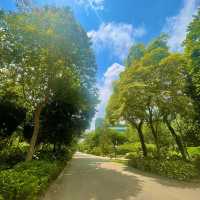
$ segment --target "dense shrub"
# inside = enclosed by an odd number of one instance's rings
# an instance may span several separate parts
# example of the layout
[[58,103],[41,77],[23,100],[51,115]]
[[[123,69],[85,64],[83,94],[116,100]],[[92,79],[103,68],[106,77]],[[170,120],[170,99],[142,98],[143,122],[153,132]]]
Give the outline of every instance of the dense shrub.
[[169,150],[167,151],[165,157],[166,155],[166,159],[171,160],[175,160],[173,161],[178,160],[182,160],[182,156],[181,155],[178,151],[174,150]]
[[130,154],[129,157],[129,164],[135,168],[145,171],[153,173],[171,178],[179,180],[190,180],[190,179],[198,177],[198,170],[194,164],[185,162],[186,161],[179,160],[173,161],[175,160],[160,160],[149,158],[147,158],[137,157],[136,154]]
[[125,144],[118,146],[117,150],[117,154],[120,155],[124,155],[131,152],[135,152],[139,153],[141,150],[141,145],[139,143],[135,143],[133,144]]
[[200,173],[200,154],[199,156],[195,158],[194,163],[197,168],[199,171]]
[[19,162],[23,161],[25,158],[26,153],[26,149],[25,148],[15,147],[10,146],[10,147],[5,148],[1,151],[0,152],[0,156],[1,164],[0,168],[4,168],[2,167],[3,165],[5,169],[6,168],[9,168],[13,166]]
[[18,172],[14,170],[5,170],[1,172],[0,173],[0,192],[3,197],[8,200],[15,200],[13,199],[19,200],[24,199],[28,200],[32,200],[36,199],[36,196],[38,192],[39,188],[39,183],[38,185],[39,180],[37,177],[32,175],[25,172]]
[[35,153],[34,158],[38,160],[45,160],[49,161],[54,160],[52,161],[57,160],[63,161],[68,160],[70,160],[75,152],[76,151],[72,148],[74,147],[64,147],[66,148],[62,148],[60,151],[56,151],[54,152],[53,153],[52,148],[44,148],[40,150]]
[[[138,154],[138,155],[142,154],[142,150],[141,145],[140,143],[134,143],[130,144],[130,143],[128,144],[124,144],[117,147],[117,154],[120,155],[125,155],[129,153],[133,153],[133,152]],[[156,148],[154,144],[148,144],[146,145],[148,150],[149,155],[153,156],[154,155],[156,154]]]
[[199,157],[200,157],[200,147],[188,147],[187,149],[189,154],[192,158]]
[[89,152],[88,153],[98,156],[102,155],[102,152],[100,147],[96,147],[94,148]]
[[138,158],[139,157],[137,153],[135,152],[130,152],[132,153],[127,153],[125,157],[127,159],[131,159]]
[[50,181],[56,178],[65,165],[65,162],[57,161],[38,161],[34,160],[36,161],[24,162],[17,165],[12,169],[8,170],[4,170],[0,172],[0,194],[4,199],[9,200],[33,200],[37,199],[37,195],[42,192],[46,189]]
[[[36,153],[35,158],[39,160],[35,160],[28,162],[22,162],[15,165],[12,169],[4,170],[0,171],[0,197],[1,197],[7,200],[33,200],[37,199],[38,195],[46,189],[50,181],[54,180],[58,175],[65,165],[67,160],[70,160],[74,152],[72,148],[63,148],[57,155],[51,151],[49,151],[46,149],[40,151]],[[11,150],[9,153],[13,153]],[[16,155],[15,153],[11,156]]]

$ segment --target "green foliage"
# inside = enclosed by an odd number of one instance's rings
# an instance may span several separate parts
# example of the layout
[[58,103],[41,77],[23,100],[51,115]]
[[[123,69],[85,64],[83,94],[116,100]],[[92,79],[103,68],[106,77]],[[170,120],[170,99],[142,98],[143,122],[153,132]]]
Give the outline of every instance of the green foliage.
[[186,39],[184,42],[185,50],[185,55],[188,60],[187,73],[187,80],[188,78],[187,87],[187,92],[192,98],[195,103],[195,108],[197,112],[197,116],[196,116],[195,120],[200,120],[200,72],[199,66],[200,62],[200,17],[199,19],[200,13],[200,9],[195,17],[194,15],[193,21],[189,25],[187,34]]
[[156,174],[170,178],[179,180],[184,181],[199,177],[199,174],[197,169],[196,166],[191,163],[188,163],[181,160],[158,160],[150,158],[146,158],[136,157],[136,155],[132,154],[128,157],[130,158],[129,164],[134,167],[138,169]]
[[50,181],[54,180],[63,168],[66,165],[62,162],[58,161],[30,161],[32,162],[21,163],[17,165],[14,169],[0,171],[0,193],[5,199],[10,200],[36,200],[38,196],[38,194],[42,192],[46,189],[49,184]]
[[145,46],[142,44],[135,44],[137,45],[133,45],[129,51],[128,57],[126,61],[126,65],[129,66],[133,65],[134,63],[135,62],[139,60],[144,56],[145,50]]
[[35,157],[36,159],[40,160],[53,161],[57,160],[62,161],[67,161],[72,159],[72,157],[76,150],[76,148],[74,144],[71,144],[71,146],[66,146],[58,151],[58,152],[53,151],[52,145],[50,146],[49,144],[47,147],[40,150],[36,152]]
[[189,147],[187,148],[188,150],[189,155],[193,158],[198,157],[200,157],[200,147]]
[[188,60],[187,67],[187,85],[186,90],[187,88],[187,94],[193,99],[195,107],[196,114],[193,118],[192,125],[190,124],[185,135],[185,139],[188,141],[189,145],[193,145],[198,146],[200,145],[200,136],[199,132],[200,128],[200,70],[199,66],[200,62],[200,35],[199,37],[200,29],[200,9],[198,12],[194,17],[188,28],[188,30],[186,38],[184,42],[185,49],[185,53],[184,55],[187,59]]
[[122,133],[120,133],[107,127],[105,126],[107,125],[103,125],[103,126],[92,132],[84,134],[84,140],[79,145],[79,150],[84,152],[96,155],[115,155],[117,154],[117,150],[119,145],[123,144],[128,141],[127,137]]
[[[71,11],[67,8],[58,8],[44,7],[46,8],[31,9],[27,12],[13,12],[5,13],[0,16],[0,40],[2,44],[0,48],[1,55],[0,62],[1,66],[0,73],[0,84],[3,89],[0,90],[0,108],[6,113],[10,123],[8,127],[3,127],[9,123],[5,123],[5,117],[0,116],[0,133],[6,130],[11,134],[23,120],[26,114],[28,115],[28,121],[33,121],[33,132],[27,137],[31,140],[27,160],[31,160],[35,149],[35,145],[41,142],[50,143],[62,145],[63,143],[68,145],[75,137],[79,137],[82,132],[89,126],[89,122],[95,114],[95,107],[97,100],[96,86],[95,83],[96,67],[95,58],[90,47],[91,45],[90,41],[82,27],[76,21]],[[17,106],[10,104],[5,104],[1,98],[1,94],[4,89],[11,87],[12,92],[16,90],[22,105],[17,109],[12,109]],[[26,108],[28,113],[22,113],[22,108]],[[40,127],[40,142],[37,141]],[[54,117],[58,121],[52,120],[50,116]],[[41,127],[40,121],[44,122]],[[41,120],[41,114],[43,114],[43,119]],[[9,130],[10,126],[14,129]],[[9,96],[9,102],[12,100]],[[9,95],[8,91],[5,95]]]
[[183,138],[185,142],[187,145],[188,146],[199,146],[200,144],[200,124],[196,122],[193,121],[193,122],[186,123],[186,121],[183,125],[182,123],[183,134]]
[[79,137],[83,130],[87,128],[88,122],[88,118],[87,120],[84,111],[85,110],[81,108],[80,105],[76,105],[76,101],[79,99],[77,97],[75,100],[68,103],[63,101],[55,101],[45,107],[41,117],[42,119],[40,135],[43,137],[39,138],[39,142],[43,142],[53,144],[58,146],[71,144],[71,143],[75,137]]
[[168,49],[167,43],[168,37],[166,34],[161,34],[161,35],[154,39],[149,43],[147,47],[147,51],[150,52],[156,49],[165,49],[169,50]]
[[117,150],[117,154],[120,155],[125,155],[129,153],[133,153],[133,152],[137,154],[140,154],[141,150],[141,144],[139,143],[134,143],[132,144],[125,144],[118,146]]
[[110,123],[116,123],[123,119],[128,124],[129,124],[137,130],[143,151],[143,153],[146,157],[147,153],[145,145],[144,128],[149,127],[149,132],[152,136],[153,141],[157,148],[157,154],[160,156],[161,147],[164,139],[159,129],[162,125],[160,124],[164,123],[169,131],[167,133],[173,137],[176,144],[184,159],[187,160],[187,155],[186,150],[183,144],[182,131],[181,129],[175,130],[174,123],[181,118],[184,119],[191,119],[194,113],[193,100],[185,94],[186,79],[185,70],[187,62],[183,55],[175,53],[170,53],[167,44],[167,37],[164,35],[161,36],[152,41],[145,49],[143,56],[132,65],[134,66],[127,67],[124,72],[122,72],[119,80],[115,83],[113,95],[110,98],[107,109],[107,118]]
[[0,158],[1,162],[0,167],[2,166],[6,166],[4,167],[9,168],[13,166],[19,162],[23,161],[25,158],[26,153],[28,152],[22,149],[17,147],[11,147],[13,146],[5,148],[1,151],[0,152]]
[[13,170],[7,170],[5,171],[1,171],[0,174],[0,187],[1,185],[0,193],[2,194],[5,199],[11,200],[17,199],[15,200],[23,199],[32,200],[36,199],[35,197],[38,191],[37,192],[38,186],[38,182],[37,178],[29,174],[25,173],[20,173],[16,172]]
[[[127,144],[124,144],[117,147],[117,154],[120,155],[125,155],[129,156],[128,155],[133,153],[137,155],[142,155],[142,151],[141,144],[139,143],[131,143]],[[149,157],[150,156],[154,157],[156,154],[156,146],[153,144],[147,144],[147,149],[149,153]]]
[[198,170],[199,172],[200,170],[200,154],[199,156],[195,158],[194,163]]
[[19,125],[20,125],[25,121],[26,115],[26,110],[23,105],[23,104],[20,103],[20,96],[14,91],[12,91],[14,88],[11,90],[3,88],[0,88],[0,132],[0,138],[9,138],[13,133]]
[[102,150],[100,147],[96,147],[92,149],[87,152],[87,153],[92,154],[98,156],[104,155],[102,154],[105,153],[105,148],[103,153]]
[[[46,8],[29,9],[27,10],[21,9],[16,12],[0,12],[0,67],[0,137],[1,141],[0,148],[0,199],[3,198],[7,200],[36,200],[38,194],[46,189],[50,181],[57,177],[58,173],[62,170],[66,163],[66,159],[71,159],[76,147],[77,139],[85,129],[87,129],[90,121],[95,113],[95,106],[97,102],[96,81],[96,74],[97,68],[90,40],[87,34],[76,20],[69,8],[58,8],[44,7]],[[27,160],[36,159],[31,162],[23,162],[29,146],[26,142],[30,143]],[[12,140],[14,132],[16,135],[17,139]],[[21,146],[22,143],[27,145]]]

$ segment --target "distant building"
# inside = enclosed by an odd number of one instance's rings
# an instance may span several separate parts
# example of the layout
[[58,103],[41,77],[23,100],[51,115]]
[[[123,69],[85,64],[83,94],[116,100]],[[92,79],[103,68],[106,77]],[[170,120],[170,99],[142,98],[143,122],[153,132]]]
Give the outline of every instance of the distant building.
[[127,128],[126,126],[110,126],[109,129],[114,130],[118,132],[124,132],[128,129]]
[[[112,126],[111,124],[108,128],[110,128],[108,129],[114,130],[118,132],[124,132],[128,129],[127,128],[126,124],[122,123],[119,123]],[[102,127],[104,123],[104,118],[97,118],[95,121],[95,130]]]

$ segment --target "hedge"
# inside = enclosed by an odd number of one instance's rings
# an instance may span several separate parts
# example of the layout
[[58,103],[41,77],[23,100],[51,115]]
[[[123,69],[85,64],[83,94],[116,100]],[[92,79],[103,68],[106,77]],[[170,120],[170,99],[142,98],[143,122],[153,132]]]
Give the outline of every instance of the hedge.
[[47,153],[41,155],[42,158],[45,154],[46,159],[29,161],[30,162],[22,162],[16,165],[11,169],[4,170],[0,171],[0,200],[4,199],[7,200],[37,200],[39,195],[45,191],[49,185],[50,182],[56,178],[66,165],[67,161],[71,159],[73,152],[71,151],[66,152],[63,155],[56,159],[49,159]]
[[137,158],[135,154],[130,154],[129,157],[129,165],[140,170],[153,173],[156,174],[170,178],[178,180],[190,180],[199,177],[199,172],[197,168],[194,164],[190,162],[186,162],[181,160],[161,160],[150,158],[146,158],[138,157]]
[[[130,144],[124,144],[117,147],[117,155],[125,155],[129,153],[137,153],[138,155],[141,154],[142,156],[142,151],[141,144],[139,143],[132,143]],[[151,154],[155,154],[156,150],[156,146],[153,144],[146,144],[147,150],[148,148],[148,153]]]

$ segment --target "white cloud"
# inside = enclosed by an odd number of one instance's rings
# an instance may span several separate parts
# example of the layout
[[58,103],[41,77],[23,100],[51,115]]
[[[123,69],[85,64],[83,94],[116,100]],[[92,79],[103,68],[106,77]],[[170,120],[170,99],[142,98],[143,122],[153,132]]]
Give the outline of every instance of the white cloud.
[[97,53],[105,49],[109,49],[111,53],[111,55],[116,57],[122,60],[126,57],[129,49],[132,45],[134,43],[135,39],[143,36],[146,32],[144,28],[142,27],[138,28],[134,28],[131,24],[119,23],[102,23],[98,30],[97,31],[93,30],[89,32],[88,31],[88,35],[91,39],[93,43],[94,50],[98,52]]
[[184,5],[177,16],[175,16],[167,18],[167,22],[165,26],[164,27],[164,32],[168,33],[170,37],[168,43],[169,47],[174,51],[181,51],[182,49],[182,43],[184,40],[186,36],[187,32],[187,28],[189,24],[192,20],[193,19],[193,15],[196,14],[200,0],[184,0]]
[[119,74],[124,70],[124,66],[121,65],[117,63],[114,63],[114,64],[110,66],[104,74],[104,77],[103,84],[100,88],[100,101],[101,101],[98,107],[98,114],[97,112],[98,117],[103,117],[105,112],[105,108],[110,97],[112,93],[113,89],[113,82],[119,78]]
[[103,118],[105,114],[105,109],[109,100],[110,97],[113,91],[113,82],[118,79],[121,72],[124,71],[125,67],[117,63],[115,63],[111,65],[104,74],[104,77],[101,85],[99,85],[99,95],[100,103],[97,108],[97,112],[96,115],[93,120],[91,127],[91,129],[94,129],[95,120],[100,117]]
[[104,8],[104,0],[75,0],[75,1],[78,5],[83,6],[87,9],[91,8],[92,9],[99,10],[103,10]]

